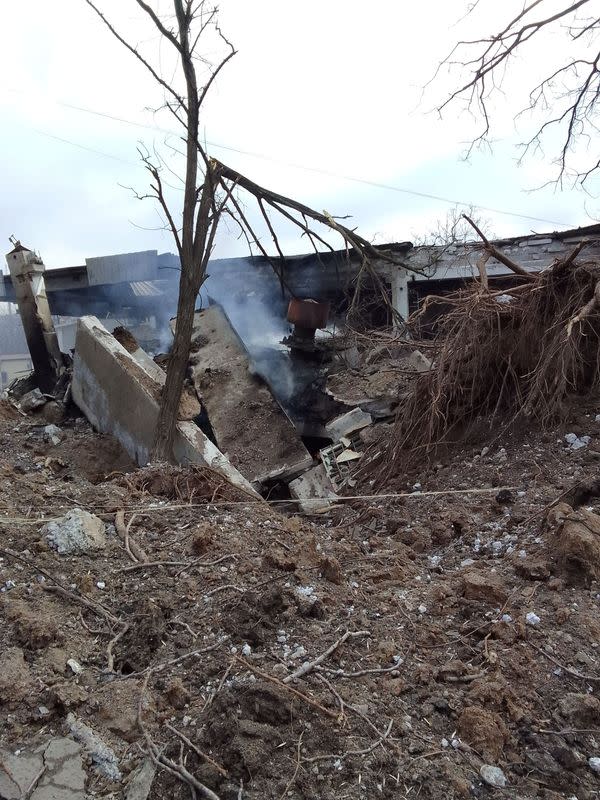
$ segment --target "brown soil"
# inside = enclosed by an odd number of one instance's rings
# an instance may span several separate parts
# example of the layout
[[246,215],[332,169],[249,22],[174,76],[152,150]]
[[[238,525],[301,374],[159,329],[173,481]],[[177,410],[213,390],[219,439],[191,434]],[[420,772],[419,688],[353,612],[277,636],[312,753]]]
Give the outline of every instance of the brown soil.
[[[417,481],[428,491],[453,491],[446,495],[419,494],[339,507],[317,523],[278,512],[277,506],[249,502],[205,472],[154,467],[136,471],[110,442],[79,422],[64,422],[64,441],[54,447],[45,442],[36,418],[0,419],[0,474],[3,482],[0,569],[0,741],[13,751],[25,747],[38,733],[68,735],[66,716],[71,712],[88,725],[117,753],[124,783],[110,783],[87,764],[88,795],[121,800],[147,745],[137,719],[168,758],[178,762],[181,743],[171,729],[181,731],[199,751],[184,745],[185,767],[223,800],[404,797],[425,800],[504,797],[591,800],[599,795],[600,782],[587,760],[600,755],[599,591],[594,549],[568,532],[567,522],[595,530],[599,496],[580,487],[594,485],[600,459],[600,426],[591,407],[577,410],[561,429],[546,435],[533,430],[486,436],[486,443],[455,445],[422,471],[396,475],[389,491],[408,492]],[[64,558],[48,548],[41,534],[44,520],[83,507],[107,523],[108,546],[98,554]],[[149,800],[188,800],[189,787],[165,770],[154,781]],[[152,565],[135,566],[112,527],[118,509],[124,509],[131,540],[143,548]],[[502,793],[482,783],[478,771],[483,762],[503,768],[509,785]],[[358,634],[324,657],[316,669],[282,684],[301,665],[325,654],[347,632]],[[593,436],[588,448],[569,451],[562,437],[569,431]],[[570,503],[548,515],[547,508],[562,496]],[[529,611],[540,617],[536,626],[526,623]],[[79,673],[66,663],[72,659],[84,669]],[[456,492],[485,488],[489,493]]]

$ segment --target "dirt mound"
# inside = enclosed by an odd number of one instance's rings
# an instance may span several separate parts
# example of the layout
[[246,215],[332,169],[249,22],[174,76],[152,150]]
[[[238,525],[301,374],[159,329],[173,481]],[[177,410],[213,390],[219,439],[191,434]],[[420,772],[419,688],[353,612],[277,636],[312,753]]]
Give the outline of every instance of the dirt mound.
[[193,465],[186,467],[180,467],[169,465],[149,466],[138,470],[130,477],[115,479],[122,485],[126,486],[131,490],[141,494],[156,496],[187,503],[222,500],[248,500],[248,495],[225,481],[222,476],[206,467]]

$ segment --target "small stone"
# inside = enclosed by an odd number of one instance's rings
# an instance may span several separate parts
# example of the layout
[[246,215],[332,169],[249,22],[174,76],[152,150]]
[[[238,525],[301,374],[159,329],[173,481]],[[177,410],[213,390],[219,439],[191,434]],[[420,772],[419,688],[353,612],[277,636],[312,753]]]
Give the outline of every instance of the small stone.
[[97,588],[102,590],[106,588],[106,583],[103,581],[97,581],[96,584]]
[[250,656],[252,651],[251,647],[248,643],[244,644],[241,650],[242,655],[246,657]]
[[506,786],[507,782],[506,776],[500,768],[487,764],[483,764],[480,769],[480,776],[485,783],[495,788],[503,788]]
[[43,430],[44,434],[44,439],[49,442],[56,446],[62,441],[64,435],[61,429],[57,425],[53,424],[50,424],[45,426]]
[[42,531],[50,547],[56,550],[61,555],[83,554],[103,549],[106,544],[104,523],[97,516],[79,508],[75,508],[67,512],[64,516],[45,525]]
[[538,625],[541,621],[540,617],[533,612],[527,612],[525,619],[527,624],[534,627]]
[[67,665],[75,675],[79,674],[83,672],[83,667],[74,659],[71,658],[66,661]]
[[600,773],[600,758],[598,757],[590,757],[588,760],[588,764],[593,771],[597,773]]
[[22,396],[19,402],[20,409],[26,413],[30,413],[34,410],[42,406],[47,402],[47,398],[42,393],[39,388],[36,388]]

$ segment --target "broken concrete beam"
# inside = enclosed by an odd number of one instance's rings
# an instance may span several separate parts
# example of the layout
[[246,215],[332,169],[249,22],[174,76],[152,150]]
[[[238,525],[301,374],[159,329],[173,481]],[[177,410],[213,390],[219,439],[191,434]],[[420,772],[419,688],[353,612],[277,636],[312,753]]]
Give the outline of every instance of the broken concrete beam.
[[271,393],[267,385],[250,370],[249,356],[222,309],[215,305],[195,314],[191,356],[192,378],[198,395],[207,412],[219,448],[244,476],[256,486],[270,479],[289,480],[310,467],[313,461],[296,430]]
[[[140,465],[148,464],[153,445],[159,412],[160,384],[146,372],[127,350],[107,331],[95,317],[87,316],[79,318],[73,367],[72,395],[75,403],[98,431],[114,435],[133,459]],[[256,497],[256,493],[247,480],[236,470],[199,429],[192,423],[181,421],[177,423],[173,448],[174,456],[183,463],[195,463],[210,467],[221,474],[232,484]]]
[[356,408],[330,421],[325,427],[328,436],[335,442],[356,432],[372,424],[372,418],[370,414],[359,408]]
[[290,495],[299,501],[299,509],[307,514],[325,511],[331,507],[331,501],[338,497],[323,465],[320,464],[289,483]]
[[34,370],[35,377],[41,391],[48,393],[52,392],[60,374],[64,371],[63,359],[59,346],[46,294],[44,275],[45,267],[40,257],[35,253],[17,242],[13,250],[5,256],[15,292],[18,307]]
[[[163,387],[166,380],[166,373],[139,344],[133,334],[126,328],[118,325],[111,333],[119,342],[133,357],[149,376]],[[179,419],[186,420],[194,420],[201,412],[201,406],[197,399],[191,392],[188,387],[184,386],[179,406]]]

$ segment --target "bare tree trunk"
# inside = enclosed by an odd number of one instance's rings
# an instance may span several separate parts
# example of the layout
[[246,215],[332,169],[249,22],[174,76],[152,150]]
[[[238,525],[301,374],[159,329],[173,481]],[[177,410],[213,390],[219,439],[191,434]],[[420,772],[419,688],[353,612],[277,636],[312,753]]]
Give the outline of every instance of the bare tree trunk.
[[212,241],[219,219],[219,213],[214,204],[214,180],[212,163],[208,163],[198,213],[198,226],[196,233],[197,255],[194,247],[188,262],[182,256],[175,335],[167,370],[157,426],[153,457],[157,460],[173,460],[172,446],[178,417],[178,409],[188,364],[193,328],[194,315],[197,297],[205,276]]

